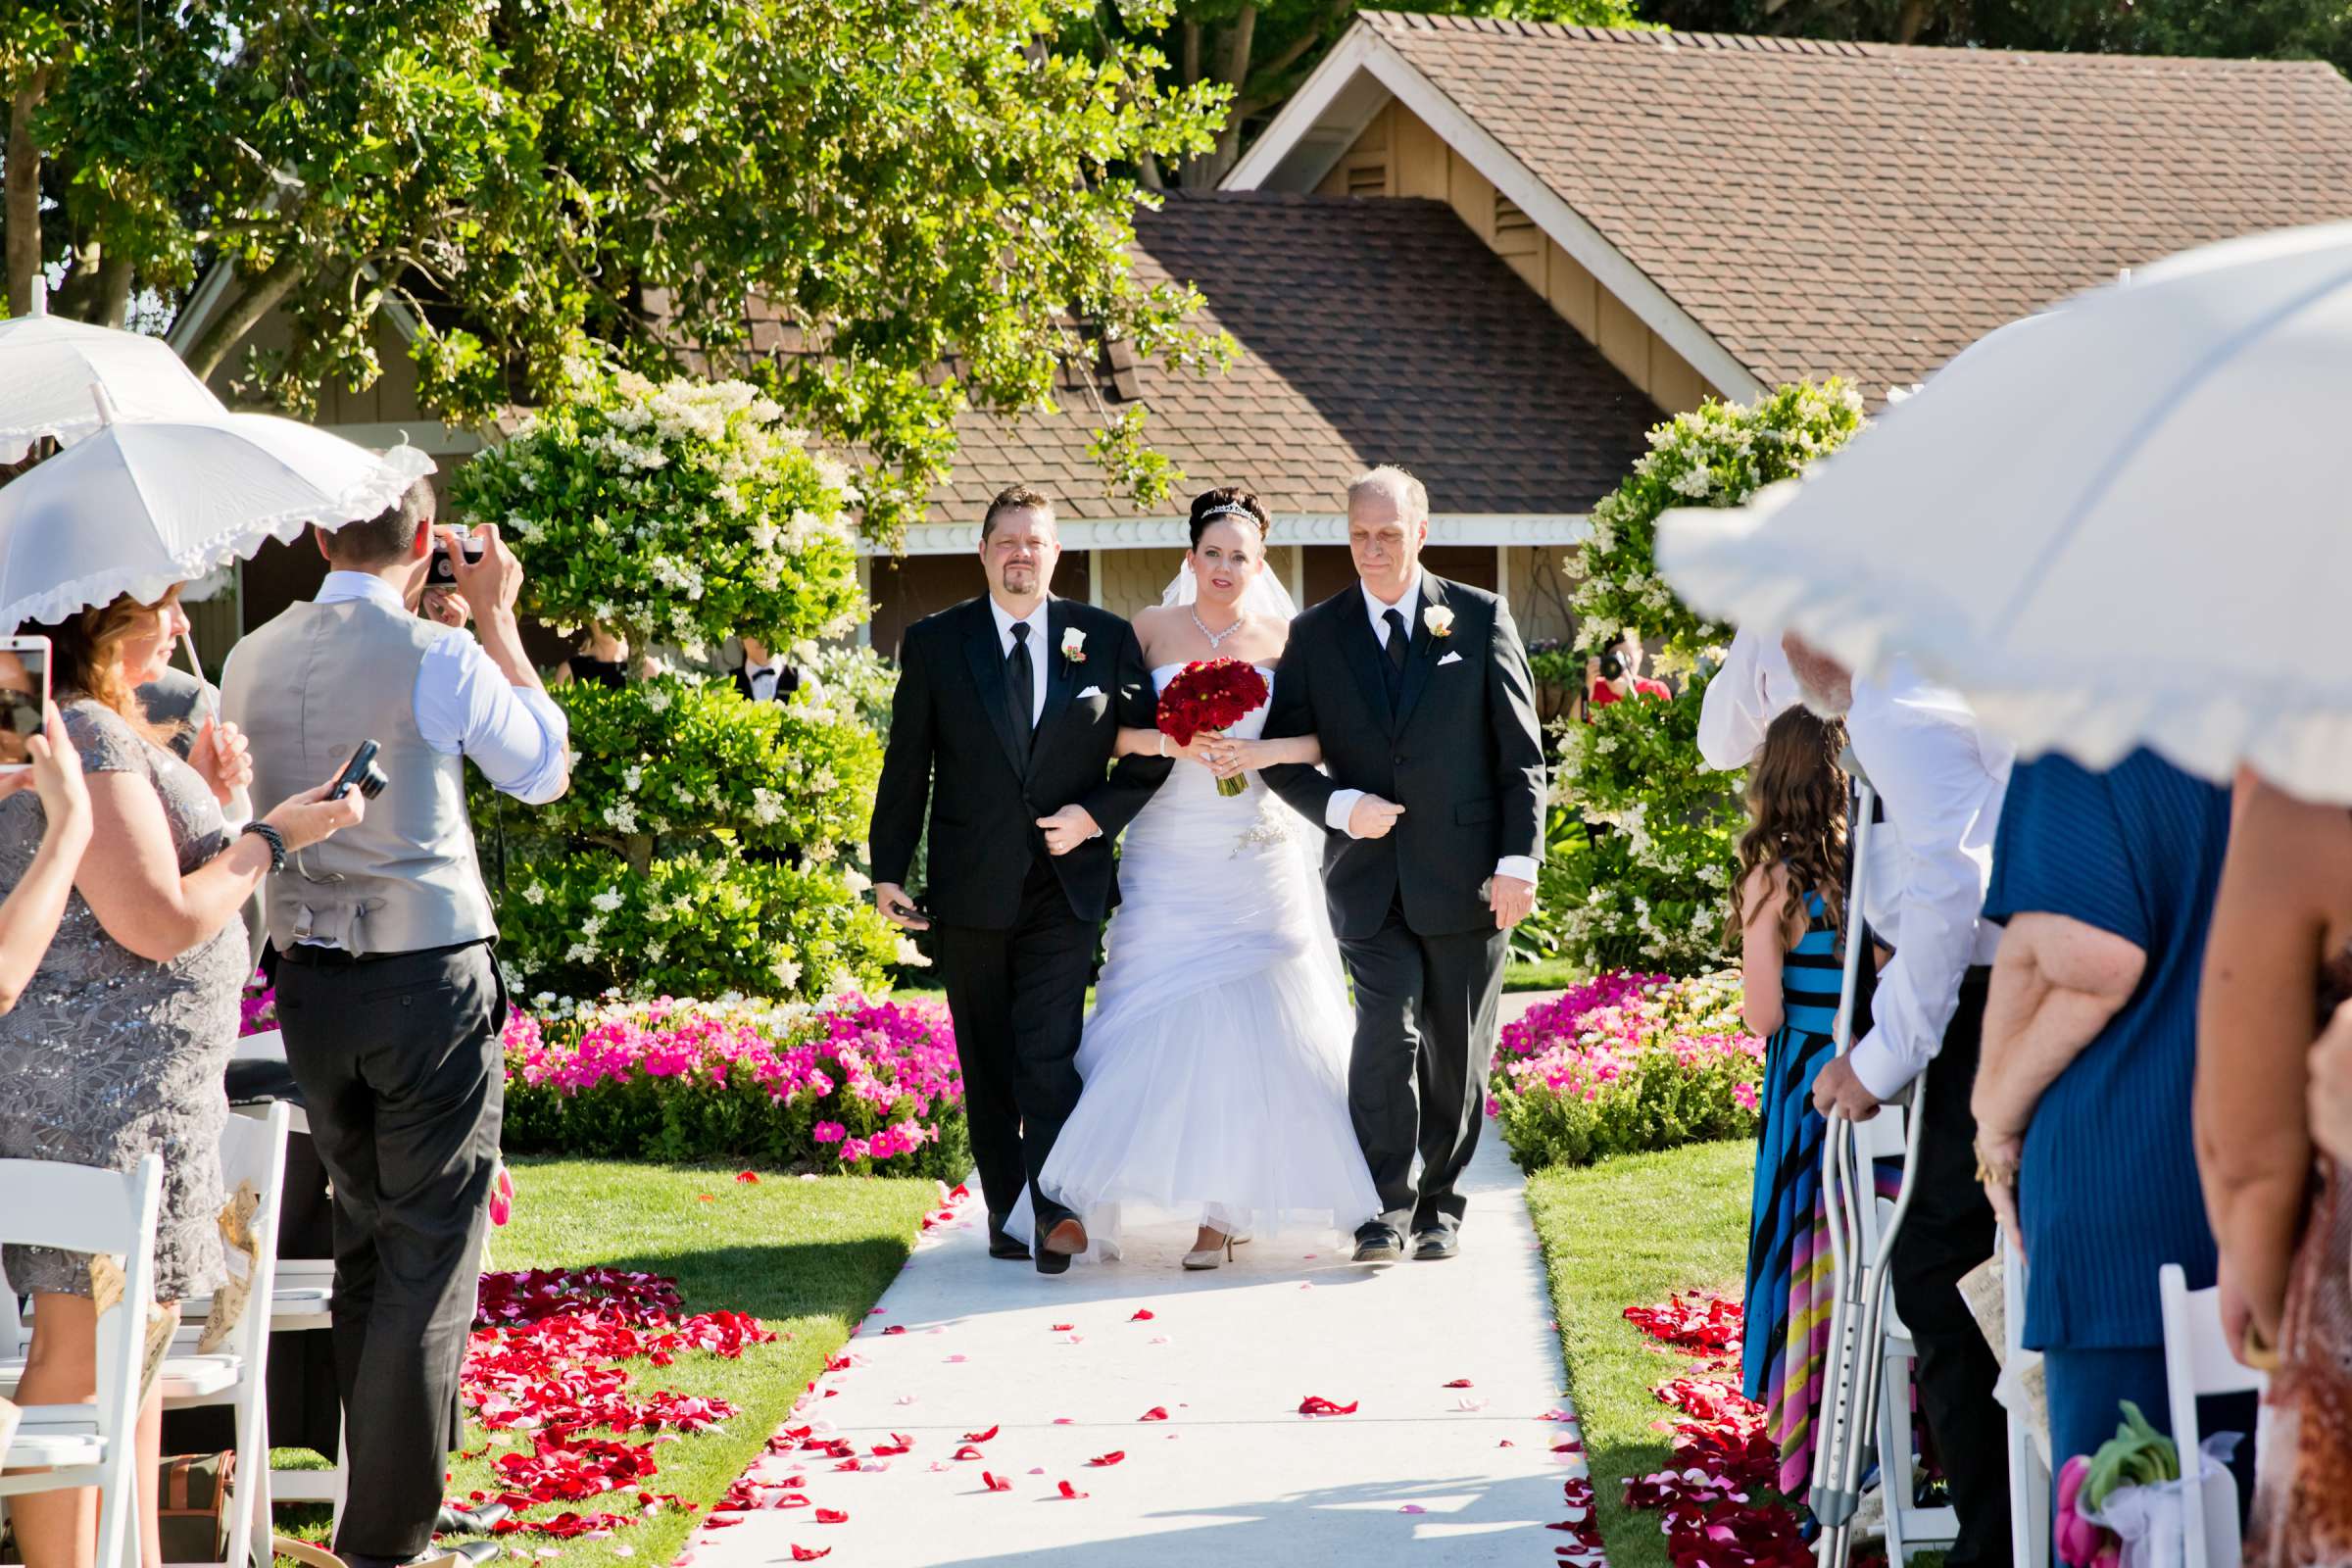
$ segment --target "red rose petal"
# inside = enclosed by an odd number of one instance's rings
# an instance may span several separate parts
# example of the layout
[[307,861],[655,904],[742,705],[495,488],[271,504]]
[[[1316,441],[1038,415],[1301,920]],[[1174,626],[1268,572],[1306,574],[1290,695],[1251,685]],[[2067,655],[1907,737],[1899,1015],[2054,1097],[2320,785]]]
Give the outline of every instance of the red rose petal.
[[808,1562],[817,1560],[830,1555],[832,1548],[811,1548],[794,1543],[791,1546],[792,1559],[796,1562]]
[[1169,1414],[1165,1406],[1154,1406],[1137,1419],[1142,1422],[1161,1422],[1169,1419]]
[[960,1447],[954,1453],[953,1458],[959,1461],[977,1460],[986,1457],[981,1449],[976,1446],[968,1445]]
[[743,1520],[740,1513],[728,1513],[724,1514],[713,1512],[705,1522],[705,1528],[710,1529],[727,1528],[741,1524]]
[[1155,1314],[1148,1308],[1136,1311],[1129,1320],[1130,1322],[1151,1321],[1154,1320]]
[[1008,1492],[1013,1485],[1010,1480],[983,1471],[982,1480],[986,1490],[992,1493]]
[[982,1432],[968,1432],[963,1435],[960,1441],[967,1444],[984,1444],[993,1440],[998,1436],[1001,1429],[999,1425],[994,1425]]
[[711,1202],[715,1200],[714,1195],[706,1193],[696,1195],[698,1201],[707,1202]]
[[749,1170],[739,1171],[735,1178],[738,1184],[755,1185],[759,1183],[760,1179],[756,1172]]
[[1060,1495],[1066,1500],[1083,1500],[1092,1494],[1078,1492],[1070,1482],[1064,1480],[1058,1484],[1057,1490]]
[[1121,1463],[1126,1456],[1122,1450],[1114,1450],[1094,1457],[1088,1461],[1089,1467],[1107,1467]]
[[847,1523],[850,1517],[845,1511],[819,1507],[813,1515],[817,1523],[829,1525]]
[[1070,1332],[1074,1329],[1074,1325],[1069,1323],[1057,1323],[1051,1325],[1051,1331],[1058,1333]]
[[1451,1380],[1442,1386],[1446,1389],[1468,1389],[1474,1386],[1473,1381],[1466,1378]]
[[1324,1416],[1350,1415],[1357,1411],[1359,1401],[1351,1401],[1344,1405],[1319,1396],[1308,1396],[1299,1404],[1298,1413],[1303,1416]]
[[904,1335],[908,1331],[904,1325],[892,1325],[885,1328],[882,1332],[884,1337]]

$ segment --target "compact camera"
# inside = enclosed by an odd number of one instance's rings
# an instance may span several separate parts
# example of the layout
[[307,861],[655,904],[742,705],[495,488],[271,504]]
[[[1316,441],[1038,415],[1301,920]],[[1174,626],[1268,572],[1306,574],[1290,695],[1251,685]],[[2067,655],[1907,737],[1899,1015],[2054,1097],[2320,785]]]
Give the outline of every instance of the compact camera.
[[[427,585],[454,587],[457,581],[454,565],[447,553],[436,541],[428,565]],[[483,558],[486,548],[482,541],[468,536],[461,546],[467,566],[477,564]]]
[[325,798],[332,800],[342,799],[350,790],[357,789],[364,799],[372,801],[380,795],[390,781],[388,775],[375,760],[380,747],[377,741],[371,738],[361,743],[337,777]]

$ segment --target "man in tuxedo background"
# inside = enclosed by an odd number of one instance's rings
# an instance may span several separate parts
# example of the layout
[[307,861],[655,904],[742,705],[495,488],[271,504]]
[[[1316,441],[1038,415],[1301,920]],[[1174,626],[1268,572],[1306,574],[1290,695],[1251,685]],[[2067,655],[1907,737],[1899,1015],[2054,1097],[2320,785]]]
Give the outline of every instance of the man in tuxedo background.
[[[1088,1242],[1079,1218],[1037,1189],[1036,1180],[1082,1089],[1075,1065],[1094,956],[1103,921],[1117,901],[1112,843],[1170,772],[1168,759],[1113,756],[1120,727],[1151,728],[1156,700],[1134,630],[1116,614],[1049,593],[1059,550],[1053,505],[1041,492],[1016,484],[998,495],[985,513],[978,549],[988,593],[918,621],[905,635],[889,738],[869,829],[876,907],[898,926],[932,932],[955,1025],[970,1136],[989,1212],[992,1256],[1026,1259],[1033,1251],[1004,1228],[1026,1183],[1036,1215],[1033,1258],[1040,1273],[1060,1274]],[[919,906],[905,888],[929,807],[926,902]]]
[[757,638],[746,636],[740,638],[745,662],[732,672],[739,693],[754,701],[786,702],[802,685],[802,672],[779,654],[772,654]]
[[1546,767],[1527,655],[1506,605],[1495,595],[1423,570],[1429,501],[1419,480],[1385,466],[1362,474],[1348,488],[1349,546],[1360,581],[1298,616],[1274,687],[1266,736],[1319,736],[1325,770],[1291,763],[1263,770],[1268,786],[1328,834],[1324,873],[1330,914],[1354,990],[1356,1023],[1348,1087],[1351,1115],[1383,1210],[1357,1230],[1355,1261],[1383,1266],[1402,1257],[1408,1232],[1417,1261],[1454,1257],[1467,1201],[1454,1190],[1479,1136],[1510,927],[1533,911],[1544,842]]

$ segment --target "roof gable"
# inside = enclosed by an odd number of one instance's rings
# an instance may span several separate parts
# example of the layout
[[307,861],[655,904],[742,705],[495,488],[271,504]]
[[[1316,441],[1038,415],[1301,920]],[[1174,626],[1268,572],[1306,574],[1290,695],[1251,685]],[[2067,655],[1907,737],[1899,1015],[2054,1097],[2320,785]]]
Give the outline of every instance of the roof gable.
[[[2352,85],[2324,64],[2023,53],[1590,28],[1515,21],[1364,12],[1354,26],[1352,74],[1378,70],[1424,84],[1438,111],[1433,129],[1486,139],[1625,264],[1634,292],[1620,294],[1644,319],[1643,282],[1763,383],[1842,372],[1873,394],[1917,380],[1984,331],[2170,253],[2242,233],[2352,217]],[[1273,144],[1245,158],[1236,179],[1268,179],[1287,150]],[[1308,126],[1277,121],[1267,136],[1299,142]]]
[[[1110,414],[1137,398],[1149,411],[1146,439],[1185,470],[1185,486],[1248,483],[1278,513],[1334,514],[1352,475],[1379,462],[1401,463],[1425,480],[1438,514],[1578,515],[1616,485],[1640,453],[1659,411],[1439,201],[1170,191],[1161,210],[1138,214],[1135,264],[1140,280],[1191,282],[1205,299],[1200,325],[1231,332],[1243,352],[1230,372],[1202,377],[1144,362],[1090,378]],[[934,519],[970,520],[1002,486],[1020,479],[1049,489],[1071,519],[1124,518],[1144,514],[1110,490],[1086,449],[1100,415],[1085,383],[1065,377],[1056,414],[1007,418],[970,412],[957,420],[959,449],[951,485],[934,497]]]

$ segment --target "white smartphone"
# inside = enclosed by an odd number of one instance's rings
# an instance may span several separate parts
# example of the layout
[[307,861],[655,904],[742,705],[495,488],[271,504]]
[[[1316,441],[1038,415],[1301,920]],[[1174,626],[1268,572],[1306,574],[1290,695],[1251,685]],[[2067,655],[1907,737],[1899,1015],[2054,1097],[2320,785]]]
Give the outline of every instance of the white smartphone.
[[13,636],[0,639],[0,774],[21,771],[29,766],[28,737],[42,733],[50,688],[50,640],[44,636]]

